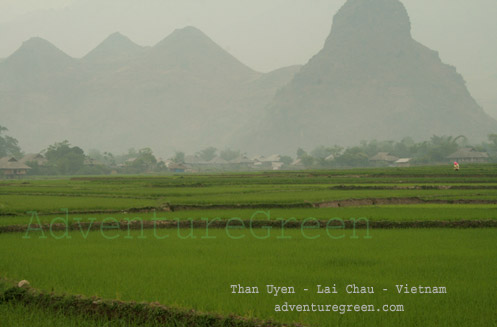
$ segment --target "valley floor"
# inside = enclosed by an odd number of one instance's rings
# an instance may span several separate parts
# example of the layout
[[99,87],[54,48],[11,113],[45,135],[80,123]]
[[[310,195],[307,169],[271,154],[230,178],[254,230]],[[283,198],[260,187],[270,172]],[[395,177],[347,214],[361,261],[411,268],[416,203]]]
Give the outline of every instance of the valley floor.
[[[194,310],[218,317],[246,317],[230,325],[250,326],[250,319],[317,326],[427,326],[490,326],[497,321],[494,292],[497,227],[497,165],[475,165],[456,175],[449,169],[427,167],[338,171],[274,172],[251,174],[191,175],[82,178],[53,180],[0,181],[0,275],[7,281],[29,280],[31,288],[59,296],[66,294],[130,302],[158,303],[174,310]],[[133,326],[132,316],[106,317],[62,305],[58,307],[43,302],[27,301],[25,296],[5,298],[14,288],[3,282],[0,308],[2,325],[32,325],[35,320],[39,326]],[[297,311],[298,305],[329,305],[329,312]],[[239,285],[260,290],[257,294],[234,294],[231,285]],[[375,227],[353,229],[349,221],[362,218]],[[195,223],[188,222],[217,221],[225,222],[232,220],[231,228]],[[155,219],[166,221],[156,228],[139,228],[142,221],[146,225]],[[281,229],[263,223],[279,219],[290,222]],[[373,307],[375,311],[355,312],[355,305]],[[390,203],[352,201],[361,199],[389,199]],[[446,292],[420,293],[427,288],[444,288]],[[179,229],[166,225],[175,219],[182,224]],[[195,325],[210,326],[206,320],[195,320]],[[347,292],[355,287],[368,292]],[[335,203],[335,207],[322,207],[323,203]],[[131,229],[125,228],[129,222],[139,227]],[[316,292],[327,287],[335,292]],[[177,321],[178,325],[185,324],[184,316]],[[267,289],[280,289],[277,295]],[[88,222],[101,223],[92,228]],[[291,287],[294,292],[280,291]],[[78,224],[85,228],[72,230]],[[403,202],[398,199],[418,199]],[[146,325],[161,324],[149,321]],[[332,220],[330,225],[320,223]],[[35,230],[42,225],[43,231]]]

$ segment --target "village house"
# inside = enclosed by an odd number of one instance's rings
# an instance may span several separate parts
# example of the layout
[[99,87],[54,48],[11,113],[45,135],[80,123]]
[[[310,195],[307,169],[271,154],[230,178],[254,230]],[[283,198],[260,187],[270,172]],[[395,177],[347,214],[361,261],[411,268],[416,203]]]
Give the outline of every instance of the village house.
[[335,158],[336,157],[332,154],[331,154],[327,156],[324,160],[327,162],[332,162]]
[[412,159],[413,158],[400,158],[394,162],[394,165],[397,167],[410,167],[410,163]]
[[0,174],[1,178],[10,178],[8,179],[20,178],[27,174],[27,173],[31,168],[25,164],[19,161],[13,157],[5,157],[0,159]]
[[202,160],[199,156],[195,155],[186,155],[184,159],[184,163],[189,166],[196,168],[198,168],[205,167],[209,165],[209,162],[207,161]]
[[392,164],[400,158],[394,156],[387,152],[378,152],[377,154],[370,158],[369,157],[369,161],[372,161],[376,166],[380,166]]
[[262,155],[258,155],[252,158],[254,168],[264,170],[278,170],[282,168],[283,164],[281,161],[281,156],[277,154],[274,154],[267,157],[266,157]]
[[226,160],[220,157],[216,157],[209,161],[208,160],[208,164],[210,168],[218,170],[225,170],[228,168],[229,164],[230,163]]
[[170,162],[166,164],[169,171],[176,173],[182,173],[184,172],[189,168],[183,164],[179,163],[177,163],[170,161],[172,162]]
[[456,161],[462,163],[462,162],[469,163],[482,163],[487,162],[489,157],[487,153],[485,152],[478,152],[471,148],[461,148],[447,157],[449,159],[452,161]]
[[229,162],[233,168],[238,169],[248,169],[252,167],[253,161],[248,158],[247,156],[243,155],[240,156],[230,161]]

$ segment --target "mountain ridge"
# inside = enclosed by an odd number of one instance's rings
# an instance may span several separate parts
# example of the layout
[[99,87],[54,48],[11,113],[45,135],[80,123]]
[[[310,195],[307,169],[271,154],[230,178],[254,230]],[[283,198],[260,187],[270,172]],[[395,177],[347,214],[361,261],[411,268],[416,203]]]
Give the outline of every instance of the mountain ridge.
[[407,136],[417,139],[427,138],[434,134],[466,135],[469,139],[484,138],[489,131],[496,131],[497,122],[488,116],[472,97],[454,66],[443,64],[437,53],[411,38],[409,15],[399,0],[348,0],[334,17],[331,31],[322,49],[303,66],[289,66],[265,74],[255,71],[227,52],[199,29],[189,26],[178,29],[151,47],[141,47],[119,32],[111,34],[83,58],[72,58],[46,40],[36,38],[27,41],[9,57],[0,62],[0,107],[4,123],[29,151],[38,151],[55,142],[67,139],[74,144],[89,148],[126,150],[130,147],[149,146],[162,153],[179,150],[196,151],[207,146],[225,147],[229,146],[259,153],[293,153],[297,147],[311,148],[322,144],[351,145],[365,139],[400,139]]
[[487,115],[471,96],[462,77],[453,66],[442,63],[437,53],[411,38],[409,16],[399,0],[348,0],[334,17],[331,31],[323,47],[295,76],[291,82],[280,90],[268,107],[265,117],[254,124],[260,126],[254,134],[247,137],[250,141],[243,141],[248,148],[255,138],[257,150],[268,152],[281,151],[288,152],[300,147],[310,148],[321,144],[353,145],[363,140],[380,139],[398,139],[409,137],[420,140],[435,135],[456,135],[465,134],[469,139],[482,140],[487,134],[497,131],[497,121]]
[[[191,150],[212,145],[223,147],[242,126],[243,122],[261,113],[276,91],[291,78],[297,68],[284,69],[274,74],[256,72],[225,51],[200,30],[191,27],[176,30],[153,47],[140,47],[121,34],[112,33],[94,49],[81,59],[70,58],[67,65],[63,65],[42,76],[35,86],[24,82],[33,76],[33,70],[13,84],[11,79],[0,80],[0,91],[6,95],[0,98],[0,110],[7,113],[3,122],[28,151],[38,151],[55,142],[67,139],[74,144],[89,148],[109,149],[125,151],[130,147],[151,147],[162,153],[176,149]],[[9,68],[14,77],[20,65]],[[0,63],[0,70],[4,69],[9,63]]]
[[93,63],[103,63],[107,64],[113,60],[126,60],[145,51],[148,47],[143,47],[133,42],[126,36],[119,32],[115,32],[110,35],[82,58],[83,61],[89,61]]

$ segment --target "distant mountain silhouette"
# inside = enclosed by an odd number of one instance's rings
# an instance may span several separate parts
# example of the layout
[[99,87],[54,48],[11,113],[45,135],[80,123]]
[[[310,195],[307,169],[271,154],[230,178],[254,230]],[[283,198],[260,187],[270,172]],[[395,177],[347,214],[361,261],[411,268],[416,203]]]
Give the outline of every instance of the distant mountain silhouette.
[[107,38],[94,49],[87,54],[82,60],[89,62],[93,64],[112,64],[132,59],[133,57],[143,53],[147,48],[138,45],[133,42],[127,37],[118,32],[116,32],[107,37]]
[[61,73],[74,63],[74,59],[70,57],[47,41],[38,37],[34,37],[22,43],[21,47],[10,56],[2,61],[0,67],[0,84],[2,87],[21,88],[47,86],[45,82],[47,78],[51,77],[55,78],[60,76]]
[[497,122],[486,114],[469,93],[462,78],[453,67],[442,63],[438,54],[412,39],[409,18],[403,5],[397,0],[348,0],[334,17],[332,30],[321,51],[304,66],[291,66],[265,74],[254,71],[224,50],[200,30],[193,27],[178,29],[151,48],[139,46],[120,33],[114,33],[81,59],[71,58],[47,41],[36,37],[28,40],[14,53],[0,62],[0,112],[3,123],[28,151],[38,151],[57,141],[67,139],[75,145],[117,152],[148,146],[161,154],[176,150],[195,151],[207,146],[225,147],[226,145],[257,153],[293,153],[297,147],[311,148],[321,144],[350,145],[366,139],[399,139],[408,136],[418,139],[426,139],[433,135],[465,135],[472,141],[482,140],[488,133],[497,133]]
[[437,52],[431,50],[412,39],[408,14],[401,2],[394,0],[348,0],[335,16],[331,32],[322,50],[305,65],[289,84],[279,91],[269,106],[265,116],[253,125],[260,126],[254,133],[246,136],[245,144],[255,150],[266,152],[293,152],[299,146],[308,148],[323,144],[329,145],[338,144],[344,145],[357,144],[360,140],[381,139],[400,139],[407,136],[423,140],[433,135],[465,135],[472,140],[482,140],[487,134],[497,132],[497,122],[486,114],[469,93],[463,80],[454,67],[442,63]]
[[37,38],[26,42],[22,47],[0,64],[0,107],[2,111],[2,123],[25,145],[31,150],[39,150],[57,141],[67,139],[74,144],[89,148],[98,148],[113,151],[125,151],[130,147],[140,147],[149,146],[159,153],[176,150],[193,151],[209,145],[224,147],[241,129],[246,122],[262,114],[264,108],[279,88],[288,82],[299,67],[295,66],[264,74],[255,71],[243,64],[220,47],[202,32],[194,27],[187,27],[175,31],[153,47],[141,47],[119,33],[112,34],[82,59],[72,59],[47,41]]

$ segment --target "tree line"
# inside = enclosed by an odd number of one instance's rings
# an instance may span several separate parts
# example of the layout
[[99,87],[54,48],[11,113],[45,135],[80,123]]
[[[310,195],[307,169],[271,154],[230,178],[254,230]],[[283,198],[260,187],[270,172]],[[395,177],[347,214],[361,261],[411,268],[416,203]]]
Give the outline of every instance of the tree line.
[[[477,151],[488,153],[490,162],[497,162],[497,134],[490,134],[487,141],[474,145],[470,145],[466,137],[461,135],[456,137],[448,136],[432,136],[428,141],[416,142],[408,137],[398,141],[363,141],[359,145],[344,147],[336,145],[330,146],[320,145],[308,151],[301,148],[297,149],[294,157],[287,155],[279,155],[279,161],[283,163],[282,168],[291,169],[296,167],[295,162],[306,168],[328,168],[365,167],[377,165],[369,159],[380,152],[386,152],[393,156],[400,158],[411,158],[411,164],[429,164],[446,163],[448,155],[463,147],[470,147]],[[131,149],[126,153],[117,155],[110,152],[102,152],[98,150],[91,150],[87,153],[80,147],[71,145],[68,141],[62,141],[49,146],[40,152],[44,158],[43,162],[36,160],[25,162],[31,167],[30,174],[35,175],[91,175],[117,173],[127,174],[154,173],[164,172],[168,170],[165,162],[156,158],[151,148]],[[204,162],[208,162],[217,157],[227,162],[245,155],[239,150],[228,149],[219,150],[214,147],[208,147],[195,153],[195,157]],[[0,126],[0,157],[12,156],[18,159],[22,158],[24,154],[15,138],[7,135],[7,128]],[[180,165],[185,164],[186,154],[178,150],[168,161]]]

